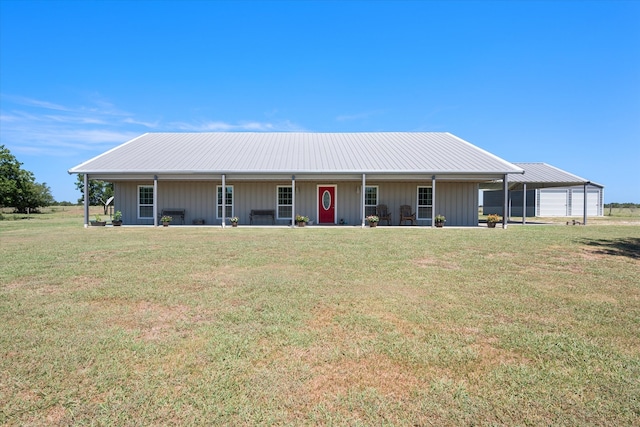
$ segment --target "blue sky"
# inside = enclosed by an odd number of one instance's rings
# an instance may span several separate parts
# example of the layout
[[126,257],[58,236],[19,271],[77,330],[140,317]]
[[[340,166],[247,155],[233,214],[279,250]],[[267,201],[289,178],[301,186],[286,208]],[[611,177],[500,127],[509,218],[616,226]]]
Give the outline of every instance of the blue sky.
[[76,201],[80,196],[66,170],[142,133],[164,131],[301,131],[324,132],[398,131],[448,131],[511,162],[542,161],[604,185],[606,202],[640,202],[640,2],[630,1],[405,1],[279,1],[30,1],[0,0],[0,140],[40,181],[49,184],[56,200]]

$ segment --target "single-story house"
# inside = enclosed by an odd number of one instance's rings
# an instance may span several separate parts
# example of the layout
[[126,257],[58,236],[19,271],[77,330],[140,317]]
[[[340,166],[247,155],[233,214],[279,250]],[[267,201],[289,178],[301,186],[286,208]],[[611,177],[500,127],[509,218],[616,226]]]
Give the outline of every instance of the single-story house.
[[[522,217],[525,222],[527,217],[583,217],[584,222],[588,216],[602,216],[604,212],[604,186],[590,181],[545,163],[518,163],[513,163],[524,170],[524,174],[513,176],[509,183],[508,202],[508,216]],[[504,211],[504,190],[490,189],[491,185],[483,185],[490,190],[483,191],[483,214],[489,214],[493,213],[502,215]],[[585,207],[585,193],[587,202]],[[527,214],[523,216],[523,209]]]
[[[72,174],[84,174],[86,190],[90,178],[114,183],[115,209],[122,211],[124,224],[158,225],[160,215],[167,210],[184,213],[179,222],[189,224],[226,225],[230,217],[238,216],[241,224],[293,224],[295,214],[308,216],[314,224],[344,224],[364,226],[366,216],[376,213],[378,205],[386,205],[391,216],[390,225],[399,225],[401,205],[409,205],[418,225],[433,226],[435,215],[445,215],[449,226],[478,226],[479,185],[498,180],[508,183],[511,175],[522,174],[522,169],[449,133],[413,132],[377,133],[146,133],[68,170]],[[85,202],[85,226],[89,223],[88,206]]]

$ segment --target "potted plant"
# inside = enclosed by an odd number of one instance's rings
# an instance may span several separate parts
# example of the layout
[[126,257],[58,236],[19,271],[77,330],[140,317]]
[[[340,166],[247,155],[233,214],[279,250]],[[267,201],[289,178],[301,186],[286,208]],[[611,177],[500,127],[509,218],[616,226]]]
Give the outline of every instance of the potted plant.
[[232,227],[237,227],[239,221],[239,217],[235,216],[228,219],[231,223]]
[[379,217],[375,215],[370,215],[366,217],[366,219],[369,223],[369,226],[373,228],[377,227],[377,225],[379,221]]
[[112,225],[115,226],[121,226],[122,224],[122,212],[118,210],[114,212],[112,220]]
[[436,215],[435,220],[435,226],[439,228],[441,228],[443,227],[445,222],[446,222],[446,218],[444,215],[438,214],[440,215]]
[[104,226],[106,225],[106,221],[102,221],[100,215],[95,215],[95,220],[91,221],[91,225],[94,226]]
[[487,217],[487,224],[488,228],[494,228],[496,227],[496,223],[500,222],[502,218],[499,215],[495,214],[489,214]]
[[295,218],[296,222],[299,227],[304,227],[307,222],[309,222],[309,217],[297,214]]
[[164,227],[168,227],[171,221],[172,221],[172,217],[167,215],[161,217],[161,221]]

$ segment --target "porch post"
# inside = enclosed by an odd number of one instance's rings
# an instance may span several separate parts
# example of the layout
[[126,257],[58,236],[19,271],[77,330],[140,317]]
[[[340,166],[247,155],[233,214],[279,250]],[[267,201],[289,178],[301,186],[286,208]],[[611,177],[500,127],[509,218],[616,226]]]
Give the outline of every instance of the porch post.
[[508,220],[509,198],[509,194],[508,190],[509,186],[508,179],[508,174],[504,174],[503,183],[504,198],[503,209],[503,229],[507,229]]
[[364,172],[362,175],[361,202],[361,227],[364,228],[365,226],[365,218],[366,214],[365,209],[365,198],[366,179],[366,175]]
[[158,227],[158,176],[154,174],[153,189],[153,210],[154,226]]
[[222,228],[225,228],[226,218],[225,219],[226,211],[226,175],[222,173],[221,177],[222,181],[222,186],[221,190],[222,196],[222,225],[221,223]]
[[523,209],[522,224],[526,224],[526,220],[527,194],[527,184],[525,183],[523,183]]
[[432,207],[431,224],[431,228],[435,227],[436,205],[436,177],[434,174],[432,177]]
[[583,214],[583,225],[587,225],[587,210],[588,206],[587,201],[587,197],[588,195],[587,190],[589,183],[590,182],[586,182],[585,184],[584,182],[584,187]]
[[89,179],[88,174],[84,174],[84,201],[83,199],[84,205],[84,228],[88,227],[89,223]]
[[292,175],[292,202],[291,223],[291,227],[295,226],[295,215],[296,210],[295,205],[295,197],[296,193],[295,180],[295,175]]

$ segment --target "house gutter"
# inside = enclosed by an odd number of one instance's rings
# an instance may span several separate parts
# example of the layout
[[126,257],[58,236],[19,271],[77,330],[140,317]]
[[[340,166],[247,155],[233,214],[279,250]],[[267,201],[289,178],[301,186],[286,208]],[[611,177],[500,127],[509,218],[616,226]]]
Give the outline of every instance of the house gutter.
[[217,171],[209,170],[165,170],[161,171],[157,170],[136,171],[126,170],[104,170],[84,171],[69,169],[67,174],[85,174],[89,173],[95,175],[151,175],[155,174],[178,175],[220,175],[224,174],[231,175],[235,174],[250,175],[284,175],[299,174],[303,175],[307,174],[330,175],[336,174],[357,175],[365,174],[396,175],[426,175],[431,176],[435,174],[440,176],[445,175],[493,175],[498,179],[506,174],[524,174],[525,170],[468,171],[446,171],[424,170],[314,170],[283,170],[279,171],[271,170],[221,170]]

